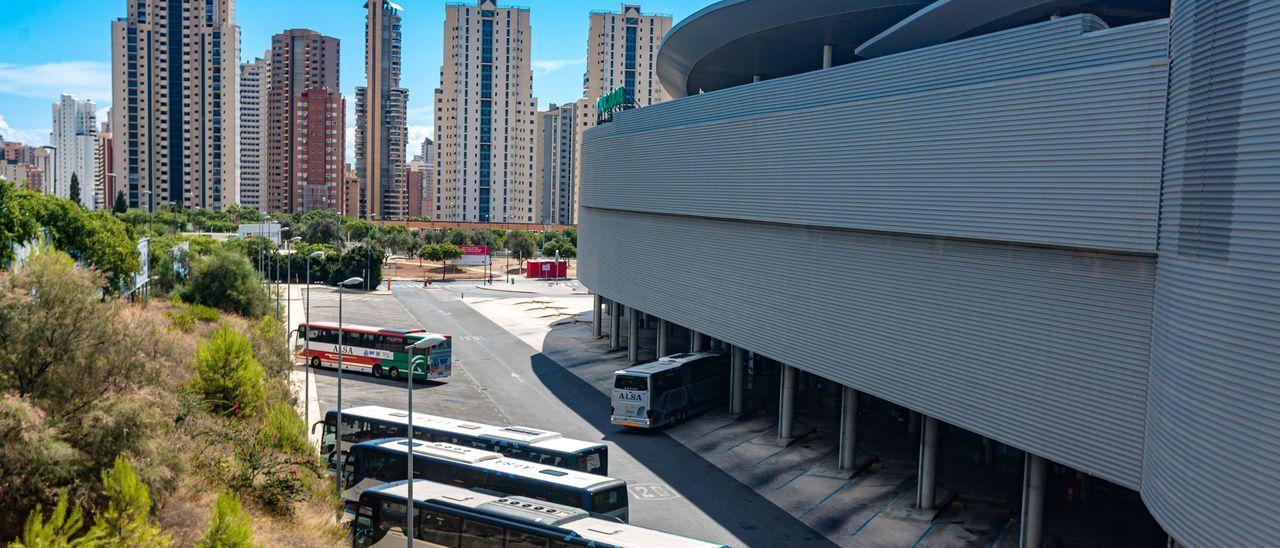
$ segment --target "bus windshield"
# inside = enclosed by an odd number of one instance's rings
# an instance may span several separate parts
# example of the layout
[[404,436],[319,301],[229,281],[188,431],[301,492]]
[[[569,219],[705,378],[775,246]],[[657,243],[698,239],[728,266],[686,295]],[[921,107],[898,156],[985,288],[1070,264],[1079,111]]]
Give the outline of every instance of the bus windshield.
[[619,389],[637,391],[648,391],[648,386],[647,377],[642,376],[624,375],[615,375],[615,388]]

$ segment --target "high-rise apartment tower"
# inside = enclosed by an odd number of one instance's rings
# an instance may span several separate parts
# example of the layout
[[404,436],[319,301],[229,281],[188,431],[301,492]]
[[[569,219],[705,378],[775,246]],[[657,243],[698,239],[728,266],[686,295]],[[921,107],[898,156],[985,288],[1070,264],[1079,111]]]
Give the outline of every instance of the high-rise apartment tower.
[[438,171],[436,219],[477,222],[534,222],[537,217],[534,186],[534,138],[536,102],[532,95],[532,78],[530,70],[531,32],[528,8],[500,8],[494,0],[480,0],[476,5],[448,5],[444,27],[444,57],[436,103],[437,167]]
[[[51,145],[57,149],[55,174],[51,194],[63,198],[71,198],[73,194],[79,203],[87,209],[95,209],[97,204],[94,186],[96,165],[97,131],[96,106],[93,101],[81,101],[71,95],[63,94],[59,102],[52,105],[52,116]],[[73,179],[78,188],[73,189]]]
[[356,89],[356,166],[361,192],[360,217],[374,219],[397,219],[403,217],[406,208],[405,177],[406,143],[408,135],[406,113],[409,90],[400,87],[401,63],[401,7],[386,0],[368,0],[366,24],[366,85]]
[[266,108],[270,79],[270,64],[267,58],[258,58],[253,61],[241,64],[239,80],[239,163],[239,202],[242,206],[258,210],[264,210],[262,205],[265,176],[264,161],[264,148],[267,132],[266,122],[267,114]]
[[127,189],[130,206],[146,208],[150,204],[173,203],[188,207],[220,210],[238,200],[237,161],[237,106],[239,30],[235,23],[235,0],[126,0],[127,15],[112,23],[113,123],[115,134],[117,186]]
[[266,192],[262,210],[274,212],[338,211],[342,183],[345,122],[345,109],[340,90],[339,64],[340,40],[306,29],[290,29],[273,37],[270,58],[270,81],[267,97],[265,156]]

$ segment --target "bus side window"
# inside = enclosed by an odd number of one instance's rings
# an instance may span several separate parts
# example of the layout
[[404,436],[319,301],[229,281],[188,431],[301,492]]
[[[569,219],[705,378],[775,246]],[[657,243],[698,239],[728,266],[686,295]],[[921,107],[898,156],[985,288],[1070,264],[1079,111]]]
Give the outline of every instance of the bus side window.
[[503,548],[504,542],[504,532],[502,528],[471,520],[467,520],[463,522],[462,541],[461,546],[465,548]]
[[549,540],[512,530],[506,530],[506,548],[547,548]]
[[459,546],[463,521],[460,518],[428,511],[421,511],[416,513],[417,521],[415,529],[415,538],[436,545],[454,548]]

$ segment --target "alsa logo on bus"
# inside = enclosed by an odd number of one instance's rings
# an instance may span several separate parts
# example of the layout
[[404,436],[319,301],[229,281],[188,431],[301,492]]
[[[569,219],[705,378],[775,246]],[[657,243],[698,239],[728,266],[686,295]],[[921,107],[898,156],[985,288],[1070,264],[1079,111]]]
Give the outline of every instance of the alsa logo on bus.
[[642,392],[619,391],[615,392],[620,400],[629,401],[640,402],[644,401],[644,397],[646,394]]

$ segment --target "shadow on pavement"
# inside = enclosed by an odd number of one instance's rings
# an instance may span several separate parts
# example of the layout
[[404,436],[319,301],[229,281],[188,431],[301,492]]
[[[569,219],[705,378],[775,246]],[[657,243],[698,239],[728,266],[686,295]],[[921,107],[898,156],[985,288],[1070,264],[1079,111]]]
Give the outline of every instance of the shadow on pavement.
[[[567,406],[599,431],[605,433],[605,438],[632,456],[718,523],[740,539],[748,546],[835,546],[831,542],[694,452],[661,432],[629,432],[609,423],[610,398],[544,354],[531,356],[532,369],[541,382],[560,400],[574,403]],[[803,537],[781,540],[777,537],[780,527],[803,532]]]
[[[348,371],[343,373],[343,380],[347,382],[355,382],[365,384],[375,384],[389,387],[402,388],[407,388],[407,380],[394,380],[375,377],[370,374]],[[420,390],[443,386],[448,383],[436,381],[427,381],[415,380],[413,388],[415,393]],[[313,375],[336,379],[338,375],[337,370],[323,369],[316,369],[311,369]]]

